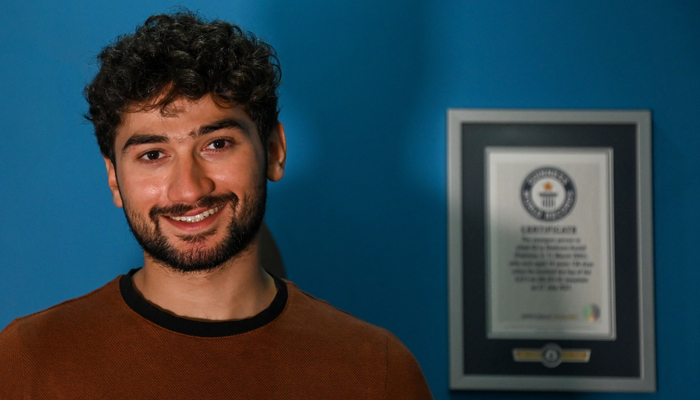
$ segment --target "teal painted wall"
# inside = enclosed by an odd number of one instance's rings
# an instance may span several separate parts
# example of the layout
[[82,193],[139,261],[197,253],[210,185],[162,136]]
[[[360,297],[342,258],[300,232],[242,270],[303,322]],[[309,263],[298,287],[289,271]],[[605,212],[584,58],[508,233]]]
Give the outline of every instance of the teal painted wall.
[[[180,1],[208,17],[235,21],[275,45],[283,65],[282,114],[289,142],[289,166],[283,182],[271,184],[267,221],[276,236],[291,278],[303,289],[373,323],[390,329],[413,351],[423,367],[436,399],[487,398],[650,398],[669,399],[698,397],[696,377],[700,375],[700,348],[696,333],[700,328],[697,245],[700,240],[699,196],[700,52],[700,3],[693,1],[607,1],[567,2],[555,0],[427,1],[262,1]],[[652,395],[605,394],[449,392],[448,383],[446,227],[446,108],[509,108],[651,109],[653,114],[654,201],[658,392]],[[94,55],[117,35],[129,31],[151,14],[168,10],[174,4],[166,1],[58,2],[27,1],[4,4],[0,20],[0,205],[3,215],[0,232],[0,324],[85,293],[143,262],[120,211],[112,206],[101,159],[89,125],[80,118],[86,107],[80,91],[96,72]]]

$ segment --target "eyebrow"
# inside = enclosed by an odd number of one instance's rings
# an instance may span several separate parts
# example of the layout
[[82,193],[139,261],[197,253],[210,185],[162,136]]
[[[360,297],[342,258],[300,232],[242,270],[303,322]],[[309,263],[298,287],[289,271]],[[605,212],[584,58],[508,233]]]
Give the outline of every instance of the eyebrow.
[[[195,130],[189,133],[189,136],[195,139],[204,135],[212,133],[222,129],[233,128],[240,128],[245,134],[249,135],[249,129],[246,124],[240,123],[237,119],[231,118],[225,118],[210,124],[202,126]],[[122,154],[126,153],[129,147],[143,144],[158,143],[168,143],[169,139],[166,135],[149,133],[136,133],[127,140],[122,149]]]
[[191,137],[196,138],[219,130],[229,128],[239,128],[247,134],[248,130],[246,126],[240,123],[237,119],[231,118],[226,118],[208,125],[202,126],[196,131],[191,132],[190,135]]

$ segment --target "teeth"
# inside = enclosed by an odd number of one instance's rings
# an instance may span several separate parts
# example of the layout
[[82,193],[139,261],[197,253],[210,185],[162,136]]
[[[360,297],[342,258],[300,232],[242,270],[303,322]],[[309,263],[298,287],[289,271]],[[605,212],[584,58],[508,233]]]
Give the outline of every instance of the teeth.
[[174,220],[191,223],[199,222],[214,214],[220,210],[224,206],[221,205],[196,215],[190,216],[184,216],[178,217],[172,216],[168,217]]

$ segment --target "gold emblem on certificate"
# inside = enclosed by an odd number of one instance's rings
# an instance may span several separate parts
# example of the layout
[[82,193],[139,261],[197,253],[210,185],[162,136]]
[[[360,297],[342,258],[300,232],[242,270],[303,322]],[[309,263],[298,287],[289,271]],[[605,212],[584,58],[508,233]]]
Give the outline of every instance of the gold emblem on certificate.
[[554,368],[558,366],[562,363],[585,363],[589,362],[591,354],[591,349],[563,349],[559,346],[550,342],[541,349],[521,348],[515,348],[512,352],[514,361],[519,362],[540,362],[545,366],[549,368]]
[[485,156],[486,166],[487,286],[488,338],[575,339],[611,340],[615,338],[614,271],[611,242],[612,234],[612,150],[605,148],[523,148],[487,147]]

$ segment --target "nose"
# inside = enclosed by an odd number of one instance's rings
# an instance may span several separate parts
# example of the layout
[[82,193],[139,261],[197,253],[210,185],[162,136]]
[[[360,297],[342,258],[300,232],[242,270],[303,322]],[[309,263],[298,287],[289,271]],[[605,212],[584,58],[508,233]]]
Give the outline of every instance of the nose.
[[196,202],[202,197],[214,191],[214,183],[208,176],[205,169],[196,158],[182,157],[176,161],[173,172],[170,177],[168,192],[168,199],[174,203],[182,203],[191,204]]

